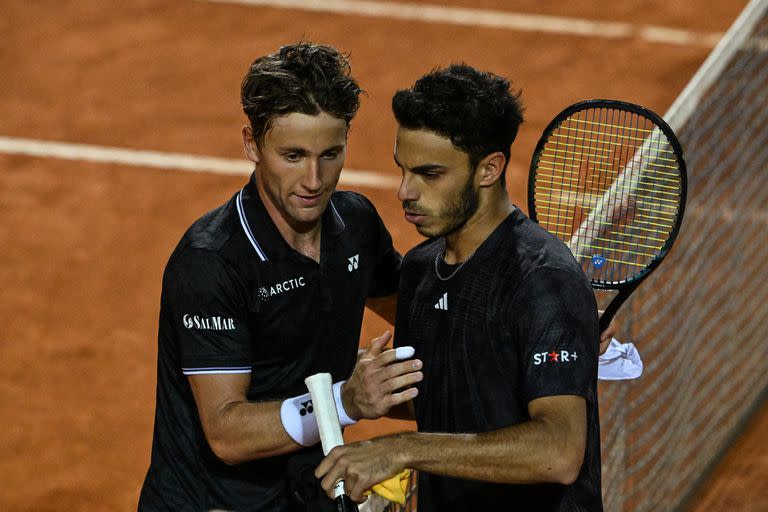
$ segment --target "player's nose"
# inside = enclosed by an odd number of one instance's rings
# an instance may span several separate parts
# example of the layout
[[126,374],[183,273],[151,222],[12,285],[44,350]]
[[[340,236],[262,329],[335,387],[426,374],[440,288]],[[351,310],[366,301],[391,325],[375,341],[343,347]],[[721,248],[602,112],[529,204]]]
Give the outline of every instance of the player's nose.
[[401,183],[398,189],[398,198],[401,202],[404,201],[412,201],[418,199],[418,193],[414,183],[410,176],[408,172],[404,172],[401,181]]
[[306,168],[304,170],[301,182],[302,187],[309,191],[318,191],[322,186],[322,180],[320,174],[320,163],[315,159],[308,159]]

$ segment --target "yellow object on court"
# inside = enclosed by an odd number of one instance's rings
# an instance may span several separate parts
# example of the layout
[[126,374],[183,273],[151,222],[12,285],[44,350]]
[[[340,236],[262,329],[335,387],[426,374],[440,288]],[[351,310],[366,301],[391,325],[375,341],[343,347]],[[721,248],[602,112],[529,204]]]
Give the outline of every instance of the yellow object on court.
[[408,488],[408,481],[410,474],[410,469],[405,469],[400,473],[382,482],[373,486],[371,490],[366,491],[364,495],[368,496],[373,492],[390,501],[395,502],[401,505],[405,505],[406,499],[406,492]]

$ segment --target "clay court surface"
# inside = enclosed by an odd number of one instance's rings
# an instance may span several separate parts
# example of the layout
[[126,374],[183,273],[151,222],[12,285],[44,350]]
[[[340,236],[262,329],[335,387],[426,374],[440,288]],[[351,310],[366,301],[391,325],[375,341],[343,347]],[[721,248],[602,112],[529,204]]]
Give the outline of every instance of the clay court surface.
[[[244,121],[239,105],[239,83],[252,58],[299,39],[328,43],[350,52],[354,73],[368,93],[351,131],[347,167],[395,179],[400,175],[391,158],[395,125],[388,107],[393,92],[437,65],[463,61],[513,78],[527,103],[527,120],[514,147],[507,181],[514,201],[524,208],[528,161],[543,126],[562,108],[577,100],[593,97],[626,98],[663,114],[711,50],[705,38],[726,30],[745,4],[745,0],[552,1],[444,0],[441,5],[578,18],[639,26],[656,25],[688,31],[693,39],[683,44],[646,40],[639,30],[618,38],[417,20],[185,0],[104,2],[92,0],[69,2],[0,0],[0,136],[238,159],[242,156],[239,131]],[[248,177],[4,153],[0,153],[0,406],[5,433],[0,438],[1,510],[133,511],[149,459],[154,407],[157,320],[164,263],[186,227],[203,213],[227,200]],[[376,186],[345,185],[370,196],[387,222],[398,248],[404,251],[421,239],[403,219],[391,180]],[[347,432],[350,439],[411,425],[391,423],[377,426],[365,422]],[[368,318],[361,339],[363,343],[386,328],[380,320]],[[768,466],[765,449],[748,448],[763,459],[738,469],[740,475]],[[720,506],[704,497],[700,510],[729,510],[739,501]],[[735,479],[739,494],[767,492]]]

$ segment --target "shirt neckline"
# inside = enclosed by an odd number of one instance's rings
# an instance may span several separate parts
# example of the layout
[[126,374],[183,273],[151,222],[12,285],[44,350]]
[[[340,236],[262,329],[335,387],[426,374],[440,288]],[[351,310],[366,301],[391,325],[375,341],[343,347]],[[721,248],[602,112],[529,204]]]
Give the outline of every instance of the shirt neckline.
[[[283,237],[268,212],[259,194],[254,171],[249,181],[238,193],[236,197],[236,205],[241,226],[245,235],[260,261],[280,260],[292,257],[318,264],[314,260],[296,251]],[[334,238],[342,233],[345,229],[346,225],[334,203],[332,196],[328,206],[323,213],[321,220],[322,226],[320,263],[326,260],[333,245],[328,243],[329,238]]]

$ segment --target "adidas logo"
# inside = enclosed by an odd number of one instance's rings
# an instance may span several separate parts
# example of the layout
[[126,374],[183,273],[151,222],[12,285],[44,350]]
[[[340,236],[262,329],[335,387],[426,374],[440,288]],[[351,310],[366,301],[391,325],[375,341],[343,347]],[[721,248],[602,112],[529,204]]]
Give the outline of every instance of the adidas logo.
[[350,272],[359,268],[359,254],[357,254],[347,259],[349,262],[347,269],[348,268],[349,273]]
[[446,291],[443,295],[434,306],[435,309],[438,309],[447,311],[448,309],[448,294]]

